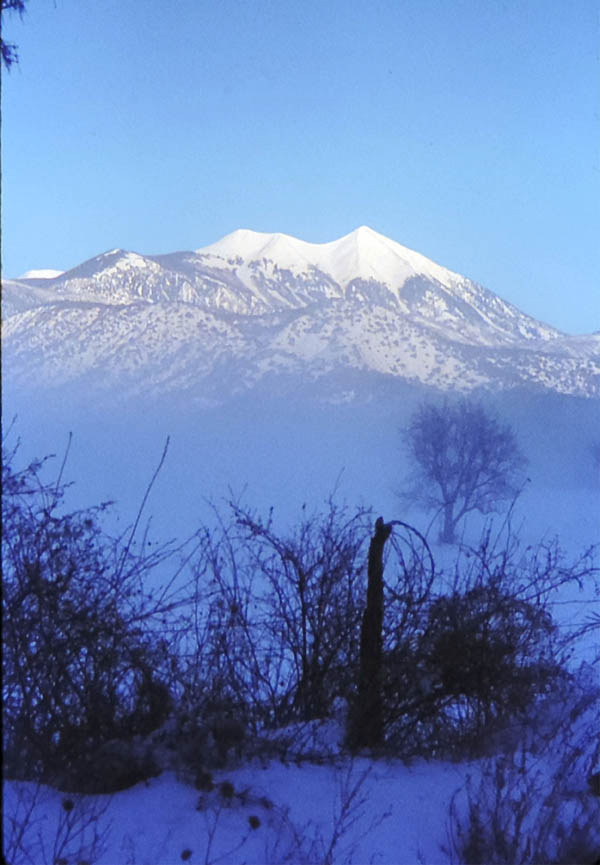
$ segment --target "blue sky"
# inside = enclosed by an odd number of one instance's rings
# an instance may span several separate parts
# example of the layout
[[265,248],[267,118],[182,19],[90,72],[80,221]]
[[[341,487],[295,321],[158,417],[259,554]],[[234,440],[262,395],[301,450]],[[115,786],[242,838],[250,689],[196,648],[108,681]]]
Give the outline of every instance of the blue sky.
[[8,19],[4,36],[19,45],[20,65],[2,80],[3,210],[3,273],[9,277],[43,266],[65,269],[114,246],[149,254],[204,247],[237,228],[285,232],[312,242],[330,241],[364,224],[476,280],[534,316],[572,333],[600,330],[600,30],[598,0],[195,0],[29,0],[25,17]]

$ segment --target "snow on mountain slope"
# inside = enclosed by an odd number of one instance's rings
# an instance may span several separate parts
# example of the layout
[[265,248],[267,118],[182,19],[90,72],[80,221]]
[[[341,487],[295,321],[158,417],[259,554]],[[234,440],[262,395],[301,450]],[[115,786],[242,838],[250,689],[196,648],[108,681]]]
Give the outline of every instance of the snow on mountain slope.
[[[26,387],[36,380],[57,386],[84,385],[92,392],[109,393],[113,388],[123,397],[173,390],[185,390],[196,385],[196,396],[202,397],[202,387],[197,385],[216,371],[225,358],[232,353],[241,356],[251,353],[252,347],[235,325],[219,319],[207,311],[185,304],[131,304],[123,307],[85,303],[63,303],[53,308],[46,307],[29,310],[6,321],[4,338],[11,349],[3,358],[4,373],[15,387]],[[14,333],[25,334],[25,338],[13,340]]]
[[50,279],[36,280],[8,280],[2,279],[2,318],[6,319],[15,314],[35,307],[53,303],[61,300],[60,294],[48,287],[51,283]]
[[487,290],[364,226],[334,242],[313,245],[282,234],[263,234],[242,229],[195,253],[176,253],[159,256],[147,256],[116,249],[93,258],[53,280],[28,280],[27,284],[52,288],[67,299],[122,303],[140,299],[150,302],[173,300],[194,303],[216,310],[255,315],[351,298],[359,302],[384,306],[444,329],[453,328],[456,336],[491,344],[517,338],[554,340],[562,336],[559,332],[531,318]]
[[247,261],[273,260],[279,267],[288,268],[297,274],[315,267],[328,273],[342,286],[357,278],[382,282],[389,284],[400,284],[414,274],[423,274],[449,287],[462,278],[421,255],[379,234],[366,226],[362,226],[347,235],[335,241],[319,244],[306,242],[281,233],[267,234],[244,229],[237,230],[216,243],[196,251],[201,255],[208,255],[226,259],[240,257]]
[[443,390],[524,386],[588,396],[600,395],[600,334],[571,338],[527,315],[484,288],[363,226],[338,240],[323,244],[308,243],[286,235],[239,230],[202,250],[149,256],[114,248],[54,278],[27,278],[4,285],[4,368],[10,378],[25,385],[61,386],[85,380],[106,391],[158,394],[179,389],[203,399],[208,391],[222,396],[252,387],[267,374],[322,377],[341,369],[365,371],[424,384]]
[[288,270],[297,277],[305,277],[318,272],[328,275],[343,291],[338,296],[354,296],[360,299],[373,299],[375,295],[380,303],[395,305],[402,312],[422,315],[443,325],[451,323],[453,316],[461,318],[459,308],[478,311],[478,324],[490,325],[500,331],[507,330],[506,323],[517,322],[519,337],[547,339],[557,338],[558,332],[532,319],[480,286],[363,225],[339,240],[321,244],[310,243],[282,234],[266,234],[243,229],[234,232],[210,246],[197,250],[197,254],[216,265],[215,259],[233,266],[251,262],[266,268],[270,263],[280,270]]

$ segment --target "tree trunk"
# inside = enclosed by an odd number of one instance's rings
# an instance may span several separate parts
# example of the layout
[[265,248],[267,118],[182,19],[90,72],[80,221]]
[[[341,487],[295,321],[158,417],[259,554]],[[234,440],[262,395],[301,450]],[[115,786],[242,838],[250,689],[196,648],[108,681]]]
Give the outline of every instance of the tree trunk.
[[383,552],[385,543],[391,533],[392,525],[383,523],[383,517],[378,517],[375,526],[375,532],[370,543],[368,559],[368,576],[367,605],[363,616],[361,628],[359,679],[357,701],[352,714],[348,738],[349,747],[355,751],[368,747],[377,747],[383,743],[383,706],[381,690],[382,682],[383,572]]
[[439,538],[441,542],[450,544],[454,542],[455,538],[455,532],[454,517],[453,513],[454,509],[454,505],[451,501],[444,504],[444,519],[443,528]]

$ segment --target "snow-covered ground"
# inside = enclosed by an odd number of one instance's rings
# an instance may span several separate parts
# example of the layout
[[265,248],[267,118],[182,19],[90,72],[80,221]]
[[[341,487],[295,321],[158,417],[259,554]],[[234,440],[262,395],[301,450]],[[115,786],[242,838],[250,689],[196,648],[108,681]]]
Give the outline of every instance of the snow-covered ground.
[[[600,799],[591,795],[586,776],[600,766],[590,758],[598,703],[580,711],[567,732],[546,739],[546,750],[539,753],[540,738],[513,758],[466,763],[418,759],[407,762],[389,756],[372,759],[351,757],[338,753],[343,728],[335,722],[311,723],[310,758],[261,759],[249,756],[242,763],[211,773],[204,790],[197,790],[188,777],[169,771],[114,795],[78,796],[31,783],[11,782],[4,784],[5,852],[10,863],[96,863],[100,865],[171,865],[184,861],[192,863],[249,863],[399,863],[419,865],[462,861],[456,849],[461,825],[467,825],[467,789],[477,791],[485,780],[485,796],[479,795],[482,819],[503,824],[515,855],[526,855],[528,833],[537,835],[528,843],[566,844],[565,850],[592,850],[600,840]],[[539,862],[538,858],[492,859],[498,861]],[[567,854],[559,862],[580,862]]]
[[[201,793],[169,773],[112,796],[88,797],[84,805],[102,811],[98,825],[100,833],[109,828],[97,865],[128,863],[139,865],[163,865],[185,861],[188,850],[190,863],[250,863],[317,862],[432,863],[446,860],[440,846],[445,843],[447,812],[451,797],[463,784],[467,766],[420,761],[409,767],[398,761],[343,760],[329,765],[271,763],[264,766],[252,765],[215,773],[215,791]],[[80,799],[46,788],[39,788],[37,813],[31,823],[29,842],[36,862],[50,862],[64,800],[71,800],[81,809]],[[5,786],[5,814],[11,814],[19,794],[25,800],[37,793],[34,785],[12,783]],[[77,843],[70,848],[71,856],[77,850]]]

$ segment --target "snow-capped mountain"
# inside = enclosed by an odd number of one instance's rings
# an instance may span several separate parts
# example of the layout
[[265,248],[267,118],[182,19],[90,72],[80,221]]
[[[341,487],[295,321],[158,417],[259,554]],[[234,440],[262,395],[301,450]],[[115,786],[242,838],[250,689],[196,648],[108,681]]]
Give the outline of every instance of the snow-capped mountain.
[[53,269],[34,269],[28,271],[20,276],[19,279],[51,279],[60,276],[64,271]]
[[184,392],[190,399],[217,401],[249,389],[266,377],[316,380],[345,371],[378,374],[446,390],[505,389],[520,386],[590,397],[600,395],[600,336],[570,337],[528,316],[478,284],[363,226],[338,240],[322,244],[307,243],[287,235],[238,230],[211,245],[195,251],[148,256],[115,248],[61,274],[38,274],[3,284],[3,358],[5,374],[16,386],[52,388],[80,383],[96,391],[130,396]]

